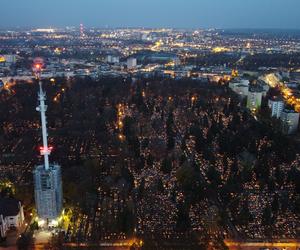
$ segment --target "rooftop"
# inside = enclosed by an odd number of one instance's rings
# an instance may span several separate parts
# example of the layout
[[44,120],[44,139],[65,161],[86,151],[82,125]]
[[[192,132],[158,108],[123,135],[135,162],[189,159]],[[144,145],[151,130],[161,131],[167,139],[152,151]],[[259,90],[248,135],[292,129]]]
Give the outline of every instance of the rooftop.
[[11,216],[16,216],[19,212],[19,201],[13,198],[0,198],[0,215],[3,215],[4,217]]
[[271,96],[269,100],[273,101],[274,102],[283,102],[284,101],[282,97],[280,96],[272,96],[272,98]]

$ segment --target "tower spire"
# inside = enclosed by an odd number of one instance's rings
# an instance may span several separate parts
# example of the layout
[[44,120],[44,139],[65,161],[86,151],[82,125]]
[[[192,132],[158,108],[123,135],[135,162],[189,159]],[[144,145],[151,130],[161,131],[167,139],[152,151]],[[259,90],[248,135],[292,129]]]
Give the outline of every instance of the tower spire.
[[44,158],[44,166],[47,171],[49,168],[49,156],[51,153],[52,148],[48,146],[48,141],[47,136],[48,138],[47,129],[47,122],[46,117],[47,105],[45,105],[46,95],[42,87],[42,82],[40,78],[40,76],[42,68],[42,62],[39,62],[34,64],[34,69],[35,75],[37,79],[39,82],[39,90],[38,95],[39,105],[36,109],[41,115],[42,135],[43,146],[41,147],[40,148],[40,153]]
[[46,170],[50,169],[49,168],[49,156],[51,153],[51,147],[48,147],[48,143],[47,136],[48,136],[47,131],[47,124],[46,117],[47,105],[45,105],[46,95],[42,88],[42,83],[39,79],[39,92],[38,94],[39,106],[35,109],[40,112],[41,116],[42,134],[43,145],[40,149],[40,154],[44,156],[44,165]]

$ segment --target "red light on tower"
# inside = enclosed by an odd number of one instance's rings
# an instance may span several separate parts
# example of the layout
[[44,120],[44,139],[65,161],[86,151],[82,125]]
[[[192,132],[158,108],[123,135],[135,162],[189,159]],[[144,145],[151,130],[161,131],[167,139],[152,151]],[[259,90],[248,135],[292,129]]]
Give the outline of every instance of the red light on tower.
[[40,72],[42,69],[42,65],[40,64],[34,64],[33,67],[33,72],[37,73],[41,73]]
[[39,64],[35,64],[34,66],[36,70],[40,70],[41,69],[41,65]]
[[40,154],[43,155],[50,155],[52,150],[53,150],[53,147],[52,146],[48,147],[44,147],[42,146],[40,147],[39,148]]
[[40,72],[42,69],[44,65],[44,60],[42,58],[38,57],[39,58],[35,58],[33,61],[33,71],[36,73],[40,73]]

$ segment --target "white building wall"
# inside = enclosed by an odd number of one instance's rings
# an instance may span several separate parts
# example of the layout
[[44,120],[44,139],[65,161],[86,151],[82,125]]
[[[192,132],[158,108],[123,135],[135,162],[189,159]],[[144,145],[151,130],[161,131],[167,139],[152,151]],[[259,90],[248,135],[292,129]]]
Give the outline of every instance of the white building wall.
[[24,221],[24,214],[22,205],[19,202],[19,213],[15,216],[11,216],[3,217],[3,215],[0,215],[0,235],[2,238],[6,236],[7,232],[10,228],[19,228],[23,225]]
[[137,65],[137,59],[135,58],[128,58],[127,61],[127,67],[128,69],[132,69],[136,67]]
[[4,238],[6,235],[6,233],[8,229],[7,224],[5,220],[1,214],[0,216],[0,234],[1,238]]
[[247,107],[251,110],[258,110],[256,109],[260,108],[262,100],[262,92],[257,92],[249,91],[247,101]]
[[249,87],[246,85],[236,85],[238,86],[234,87],[233,91],[237,93],[237,94],[245,97],[248,96],[249,91]]
[[268,105],[271,110],[271,116],[274,117],[278,118],[278,120],[281,116],[281,114],[284,108],[284,102],[282,101],[274,100],[276,101],[272,100],[269,100],[268,103]]
[[250,84],[249,80],[245,79],[235,79],[235,80],[229,83],[229,88],[230,88],[236,93],[239,95],[244,96],[248,96],[249,88],[249,84]]

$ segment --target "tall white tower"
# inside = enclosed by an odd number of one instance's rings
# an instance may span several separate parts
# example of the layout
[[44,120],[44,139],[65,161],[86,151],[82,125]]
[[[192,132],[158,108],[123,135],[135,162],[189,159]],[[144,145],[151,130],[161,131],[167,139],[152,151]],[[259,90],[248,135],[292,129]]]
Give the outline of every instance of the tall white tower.
[[44,164],[36,166],[34,173],[34,177],[35,199],[38,216],[40,220],[49,224],[56,224],[55,220],[60,214],[62,210],[62,191],[61,168],[58,164],[49,164],[49,156],[51,152],[52,148],[48,146],[47,135],[47,125],[46,116],[47,106],[45,105],[46,95],[42,88],[42,83],[40,79],[40,75],[43,64],[39,62],[34,64],[34,70],[36,77],[39,82],[39,91],[38,95],[39,105],[36,109],[41,114],[41,118],[42,136],[43,145],[40,149],[40,153],[44,159]]
[[52,148],[48,146],[47,135],[48,137],[46,123],[47,125],[46,119],[46,115],[47,107],[45,104],[46,96],[42,88],[42,83],[39,79],[39,88],[38,99],[40,103],[36,110],[41,113],[41,119],[42,131],[42,135],[43,147],[40,148],[40,154],[44,156],[44,165],[46,170],[50,169],[49,168],[49,157]]

